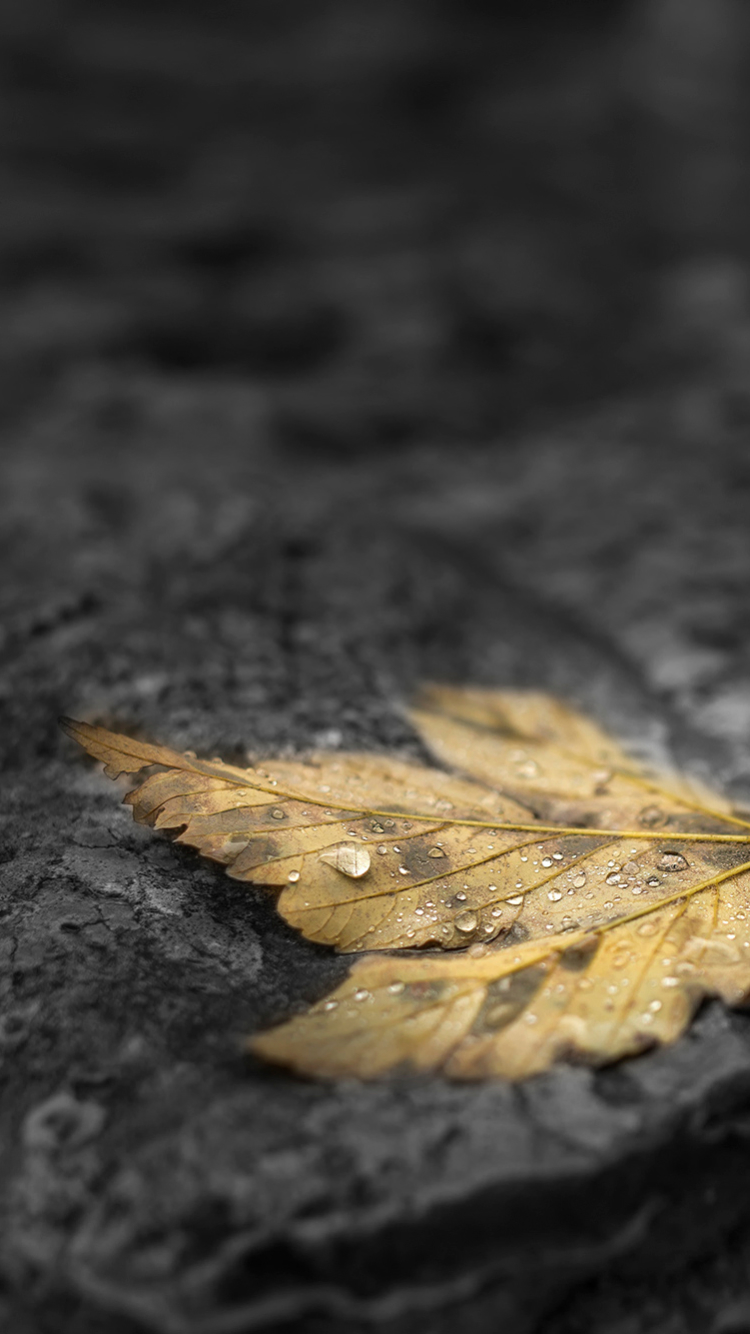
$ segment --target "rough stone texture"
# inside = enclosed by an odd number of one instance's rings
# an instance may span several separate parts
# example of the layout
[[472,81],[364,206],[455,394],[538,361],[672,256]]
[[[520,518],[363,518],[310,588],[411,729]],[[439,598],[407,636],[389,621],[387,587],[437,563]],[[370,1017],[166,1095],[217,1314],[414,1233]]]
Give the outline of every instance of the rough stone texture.
[[[61,711],[139,730],[145,736],[227,758],[315,746],[384,748],[420,756],[400,705],[418,678],[541,686],[578,701],[642,753],[675,758],[750,806],[748,316],[737,253],[687,255],[655,285],[666,294],[649,331],[637,323],[654,285],[649,264],[635,261],[649,199],[624,210],[630,180],[609,113],[618,45],[583,4],[565,42],[550,12],[540,42],[520,18],[499,30],[478,1],[464,30],[439,4],[319,5],[259,4],[246,31],[234,5],[140,7],[29,1],[2,16],[6,109],[0,346],[4,451],[0,492],[3,800],[0,819],[2,1126],[1,1324],[14,1334],[365,1334],[381,1328],[397,1334],[738,1334],[749,1327],[750,1019],[710,1004],[677,1046],[598,1073],[566,1066],[521,1086],[456,1087],[434,1077],[329,1085],[301,1082],[240,1056],[240,1036],[317,998],[345,973],[346,962],[293,936],[266,897],[133,824],[117,793],[56,729]],[[598,407],[581,405],[592,386],[609,393]]]
[[[655,460],[648,409],[624,433],[621,415],[579,422],[567,439],[523,436],[460,461],[453,452],[406,451],[384,469],[379,458],[329,466],[273,451],[248,407],[245,447],[221,445],[231,433],[225,389],[207,430],[189,383],[171,387],[172,448],[152,449],[150,431],[164,399],[142,392],[142,418],[119,459],[96,436],[97,405],[77,406],[77,442],[65,448],[44,428],[8,454],[3,493],[14,578],[6,593],[4,864],[5,1271],[10,1287],[8,1319],[34,1330],[244,1331],[249,1329],[394,1330],[530,1330],[572,1286],[612,1264],[653,1276],[716,1249],[747,1217],[746,1133],[750,1108],[750,1022],[710,1005],[678,1046],[599,1073],[566,1067],[521,1086],[454,1087],[436,1078],[319,1087],[242,1060],[239,1036],[323,994],[347,964],[292,936],[262,892],[232,884],[221,873],[131,822],[115,791],[55,729],[60,710],[139,727],[145,735],[227,756],[311,744],[386,747],[419,754],[398,704],[418,676],[544,685],[571,696],[652,755],[674,745],[685,762],[746,795],[748,755],[741,575],[747,538],[743,507],[722,478],[721,454],[672,447]],[[706,589],[711,593],[711,644],[705,645]]]

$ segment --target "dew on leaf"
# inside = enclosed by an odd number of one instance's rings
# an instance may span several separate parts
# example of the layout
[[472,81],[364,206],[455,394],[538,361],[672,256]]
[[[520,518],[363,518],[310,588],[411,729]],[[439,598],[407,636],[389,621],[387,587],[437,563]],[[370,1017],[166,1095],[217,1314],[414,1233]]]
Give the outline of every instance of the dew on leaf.
[[684,856],[678,852],[670,850],[664,850],[660,856],[657,863],[659,869],[666,872],[680,872],[688,868],[688,863]]
[[370,855],[367,849],[354,844],[342,844],[337,847],[323,852],[319,856],[319,860],[332,867],[337,871],[351,878],[359,879],[366,875],[370,868],[371,862]]

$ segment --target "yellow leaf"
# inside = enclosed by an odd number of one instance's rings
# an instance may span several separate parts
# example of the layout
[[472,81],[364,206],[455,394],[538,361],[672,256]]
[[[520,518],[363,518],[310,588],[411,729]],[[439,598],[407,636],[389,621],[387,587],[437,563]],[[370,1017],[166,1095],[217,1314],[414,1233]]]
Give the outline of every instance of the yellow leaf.
[[727,802],[678,775],[659,776],[640,766],[594,723],[546,695],[429,687],[410,717],[435,756],[459,775],[382,756],[326,754],[243,769],[143,744],[82,722],[63,725],[114,776],[157,764],[161,768],[128,796],[136,819],[180,832],[179,840],[226,865],[230,876],[280,888],[278,911],[308,937],[346,951],[439,947],[447,952],[364,957],[355,963],[346,982],[312,1010],[252,1040],[253,1051],[307,1073],[369,1078],[400,1065],[441,1070],[455,1078],[525,1077],[567,1054],[601,1063],[678,1036],[702,996],[713,993],[737,1004],[750,990],[750,825],[732,816]]

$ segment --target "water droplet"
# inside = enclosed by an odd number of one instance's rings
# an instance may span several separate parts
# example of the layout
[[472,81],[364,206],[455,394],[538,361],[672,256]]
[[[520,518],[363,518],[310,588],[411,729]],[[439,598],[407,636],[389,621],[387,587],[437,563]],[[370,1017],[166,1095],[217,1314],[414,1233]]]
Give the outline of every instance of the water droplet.
[[632,894],[636,895],[640,895],[643,891],[643,886],[639,884],[634,886],[633,886],[631,890]]
[[533,760],[528,760],[518,764],[518,772],[520,776],[527,778],[533,778],[539,775],[540,770],[538,764]]
[[330,793],[331,789],[330,785],[320,785],[319,790],[324,793]]
[[623,942],[617,946],[612,953],[610,961],[612,965],[615,969],[626,967],[633,957],[632,949]]
[[638,864],[630,859],[621,868],[623,873],[629,876],[637,875],[639,870]]
[[563,861],[563,853],[557,852],[552,854],[554,860],[559,861]]
[[641,824],[647,827],[653,827],[663,822],[665,817],[663,812],[657,805],[650,805],[643,808],[638,817]]
[[326,1011],[332,1011],[338,1007],[338,1002],[334,1000],[329,1000],[324,1003],[322,1008]]
[[502,914],[502,909],[499,907],[493,907],[491,911],[491,916],[494,918],[499,918]]
[[371,993],[366,988],[360,988],[354,994],[354,999],[360,1002],[371,999]]
[[514,895],[516,896],[509,897],[507,901],[510,905],[517,906],[523,904],[524,900],[524,895]]
[[284,810],[278,807],[273,807],[270,813],[273,819],[278,820],[282,820],[286,818],[286,814]]
[[405,983],[401,981],[397,981],[388,985],[388,989],[387,987],[389,993],[394,995],[401,994],[405,988]]
[[415,910],[415,915],[424,915],[424,909],[421,907],[417,907]]
[[412,939],[415,935],[415,931],[412,929],[408,930],[407,930],[406,934],[407,938]]
[[659,878],[655,876],[651,876],[646,879],[646,883],[648,887],[654,888],[660,886],[661,882]]
[[688,863],[684,857],[678,852],[670,850],[664,850],[660,856],[657,864],[660,870],[667,872],[680,872],[688,868]]
[[481,942],[477,942],[470,947],[468,951],[469,956],[475,958],[481,958],[485,956],[489,953],[487,946]]
[[400,865],[398,869],[400,874],[404,875],[408,875],[410,873],[408,869],[404,865]]
[[518,880],[515,884],[515,888],[519,890],[523,888],[523,882],[522,880]]
[[620,883],[621,878],[619,872],[610,872],[606,877],[606,884],[611,885],[616,885]]
[[294,870],[289,873],[287,878],[290,883],[295,883],[299,881],[300,877],[300,872]]
[[474,932],[478,923],[477,913],[471,909],[461,912],[455,919],[455,923],[456,929],[465,934],[470,934]]
[[432,858],[442,858],[446,856],[446,854],[442,848],[438,846],[435,846],[428,851],[428,856]]
[[552,890],[548,892],[548,899],[553,902],[560,901],[563,896],[559,890]]
[[679,979],[674,976],[670,975],[662,978],[662,986],[666,988],[672,988],[679,985]]
[[653,1016],[650,1012],[645,1012],[639,1016],[639,1022],[646,1026],[653,1024]]
[[461,890],[456,893],[456,899],[461,902],[466,902],[466,896],[465,892]]
[[538,1020],[538,1016],[532,1012],[527,1012],[524,1016],[524,1020],[529,1024],[535,1024]]
[[586,874],[583,872],[579,872],[573,879],[572,883],[574,887],[579,889],[584,887],[586,883]]
[[387,854],[388,850],[387,846],[383,844],[379,844],[376,849],[378,854],[383,855]]
[[662,1009],[662,1002],[658,1000],[655,1000],[650,1003],[648,1008],[651,1012],[656,1013]]
[[319,860],[351,878],[361,878],[369,871],[371,863],[370,855],[367,849],[353,844],[342,844],[320,854]]
[[401,847],[397,845],[393,845],[393,852],[396,853],[400,854],[401,852]]
[[552,859],[549,857],[544,857],[541,863],[543,867],[548,868],[552,866]]
[[520,854],[520,861],[524,863],[528,862],[528,855],[524,854]]

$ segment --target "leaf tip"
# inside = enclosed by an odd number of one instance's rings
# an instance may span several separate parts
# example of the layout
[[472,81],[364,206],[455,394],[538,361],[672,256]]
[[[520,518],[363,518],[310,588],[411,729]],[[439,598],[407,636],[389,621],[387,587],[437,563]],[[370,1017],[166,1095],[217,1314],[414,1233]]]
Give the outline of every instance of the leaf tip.
[[91,730],[89,725],[66,715],[62,715],[58,717],[58,725],[65,734],[80,744],[83,744],[81,737],[86,734],[87,730]]

